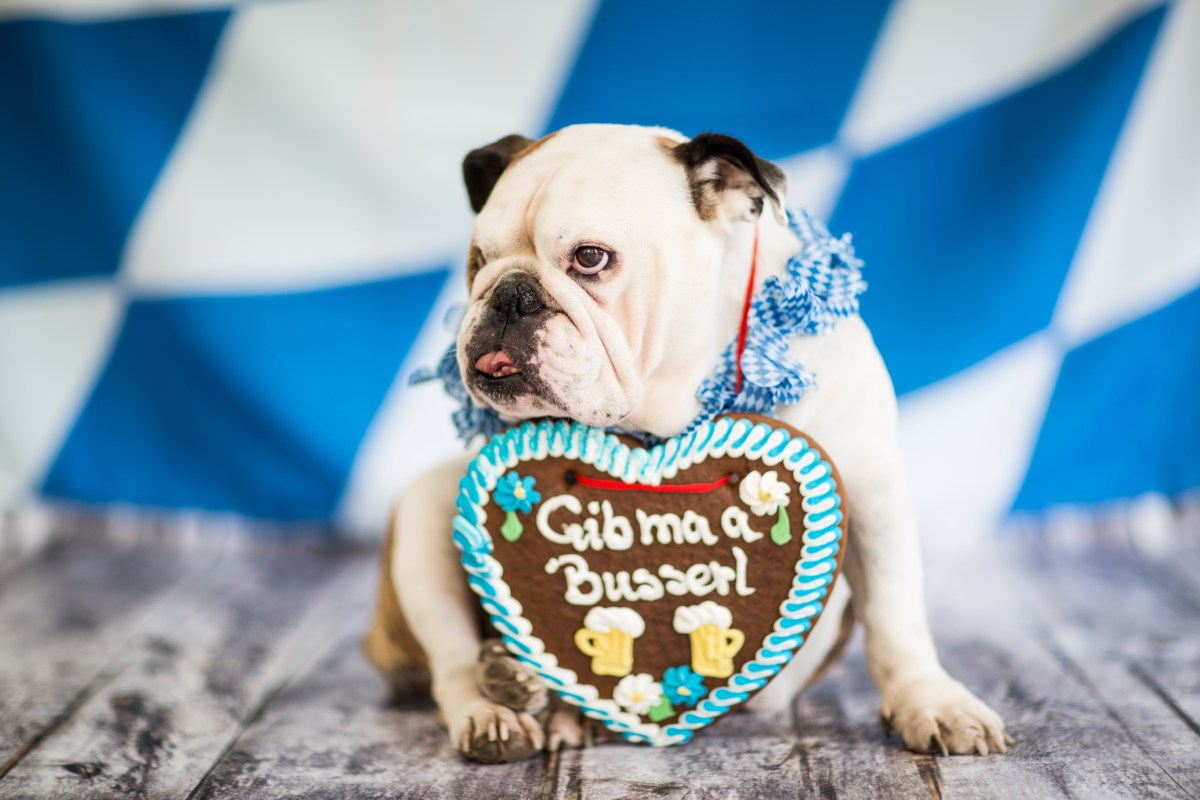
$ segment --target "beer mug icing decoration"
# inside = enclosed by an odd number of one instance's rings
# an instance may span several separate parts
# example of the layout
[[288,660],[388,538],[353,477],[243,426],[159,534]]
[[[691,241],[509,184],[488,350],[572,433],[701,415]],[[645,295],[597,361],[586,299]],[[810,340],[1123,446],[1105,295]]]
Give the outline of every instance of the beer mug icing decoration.
[[575,632],[575,641],[580,650],[592,658],[592,671],[598,675],[626,676],[631,671],[633,663],[633,641],[644,632],[644,621],[638,613],[629,608],[595,607],[588,611],[584,619],[584,627]]
[[836,471],[818,446],[779,421],[750,415],[724,416],[649,448],[607,431],[561,420],[525,423],[494,436],[473,460],[461,482],[453,533],[472,587],[509,651],[536,671],[561,698],[629,740],[660,746],[683,743],[762,689],[802,647],[839,572],[846,543],[846,523]]
[[695,606],[681,606],[675,610],[673,627],[676,632],[689,637],[691,649],[691,668],[699,675],[716,678],[727,678],[734,673],[733,659],[741,649],[745,640],[743,632],[733,628],[732,614],[729,609],[712,601],[707,601]]

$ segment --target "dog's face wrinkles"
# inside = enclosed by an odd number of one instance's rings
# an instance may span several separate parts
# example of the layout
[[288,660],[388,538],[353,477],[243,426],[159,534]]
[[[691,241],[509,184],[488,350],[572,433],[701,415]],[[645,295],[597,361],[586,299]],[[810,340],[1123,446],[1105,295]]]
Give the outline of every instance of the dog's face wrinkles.
[[665,129],[610,125],[571,126],[534,144],[515,136],[497,143],[509,149],[482,190],[471,179],[472,153],[465,166],[472,201],[479,210],[468,262],[470,301],[458,340],[459,365],[471,397],[511,420],[544,416],[567,417],[592,425],[615,426],[668,434],[685,425],[699,409],[693,394],[734,331],[743,277],[731,281],[722,274],[730,244],[731,214],[756,219],[763,201],[747,194],[745,173],[733,176],[728,160],[691,163],[675,149],[689,140]]

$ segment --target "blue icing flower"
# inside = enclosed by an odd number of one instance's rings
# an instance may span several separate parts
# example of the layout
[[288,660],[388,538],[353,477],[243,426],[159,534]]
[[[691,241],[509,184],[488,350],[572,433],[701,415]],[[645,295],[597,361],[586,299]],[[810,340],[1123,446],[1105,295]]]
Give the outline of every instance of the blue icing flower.
[[673,705],[695,706],[707,693],[703,677],[695,672],[687,665],[681,665],[666,670],[661,684],[665,694]]
[[494,500],[501,509],[508,512],[520,511],[522,513],[530,513],[533,504],[540,502],[542,495],[534,488],[535,478],[531,476],[522,478],[516,472],[507,472],[499,480],[494,492]]

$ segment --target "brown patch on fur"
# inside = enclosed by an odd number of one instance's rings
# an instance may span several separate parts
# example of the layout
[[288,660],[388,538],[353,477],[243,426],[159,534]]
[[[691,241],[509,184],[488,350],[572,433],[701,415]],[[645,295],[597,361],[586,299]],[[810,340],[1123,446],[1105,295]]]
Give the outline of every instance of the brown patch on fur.
[[[394,551],[398,513],[398,508],[392,514],[384,539],[376,607],[370,626],[361,643],[361,650],[368,661],[380,671],[393,690],[399,694],[427,688],[429,672],[428,658],[408,624],[399,602],[395,584],[392,578],[392,559]],[[488,635],[496,635],[487,623],[487,616],[480,605],[476,604],[475,609],[481,638]]]
[[484,265],[484,259],[480,248],[472,242],[467,259],[466,270],[466,274],[468,290],[473,282],[475,276]]
[[848,601],[840,621],[840,626],[838,637],[824,658],[804,684],[799,691],[804,691],[822,679],[844,653],[853,632],[855,621],[852,604]]
[[768,198],[779,205],[786,188],[786,175],[778,166],[759,158],[741,141],[722,134],[702,133],[687,142],[676,144],[669,154],[683,165],[691,189],[693,204],[700,218],[708,222],[722,215],[732,220],[753,221],[760,216]]
[[535,141],[525,148],[514,155],[512,159],[507,166],[506,170],[510,168],[522,159],[532,153],[555,137],[560,131],[555,131]]
[[674,149],[682,142],[660,135],[655,137],[661,150],[674,160]]
[[[719,193],[713,190],[709,184],[696,181],[685,166],[685,179],[688,183],[693,205],[699,217],[704,221],[711,221],[716,218],[719,199]],[[656,136],[658,147],[674,162],[679,164],[678,149],[682,143],[665,136]]]
[[711,222],[717,218],[720,199],[720,193],[712,187],[711,182],[705,182],[691,181],[692,202],[701,221]]
[[414,671],[428,673],[428,662],[425,653],[409,628],[399,603],[391,573],[397,515],[394,511],[385,536],[382,557],[376,608],[370,627],[361,644],[362,651],[369,662],[375,666],[394,689],[400,690],[408,688]]

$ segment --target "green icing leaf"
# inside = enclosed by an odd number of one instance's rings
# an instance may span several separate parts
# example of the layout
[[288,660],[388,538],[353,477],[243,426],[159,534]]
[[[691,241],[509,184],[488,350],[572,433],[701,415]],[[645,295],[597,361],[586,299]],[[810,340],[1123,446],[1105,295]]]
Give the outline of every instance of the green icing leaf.
[[781,505],[778,512],[779,515],[778,520],[771,528],[770,533],[771,540],[778,545],[784,545],[791,541],[792,537],[790,529],[790,522],[785,508]]
[[514,542],[520,537],[523,532],[523,526],[516,514],[516,511],[508,511],[504,522],[500,529],[502,535],[508,542]]
[[658,704],[649,710],[647,717],[654,722],[658,722],[666,719],[674,715],[675,711],[665,694],[664,694]]

